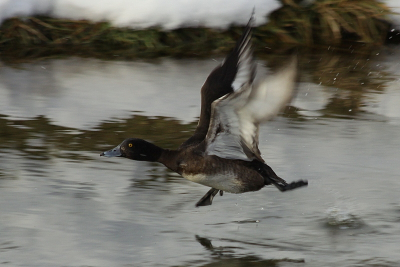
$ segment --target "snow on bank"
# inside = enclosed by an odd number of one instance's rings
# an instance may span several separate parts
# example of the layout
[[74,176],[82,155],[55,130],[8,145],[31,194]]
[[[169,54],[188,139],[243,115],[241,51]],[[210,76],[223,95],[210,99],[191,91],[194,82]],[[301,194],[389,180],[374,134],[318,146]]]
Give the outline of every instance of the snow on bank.
[[398,13],[394,15],[392,15],[393,23],[397,28],[398,30],[400,27],[400,0],[387,0],[382,2],[386,3],[389,6],[393,12]]

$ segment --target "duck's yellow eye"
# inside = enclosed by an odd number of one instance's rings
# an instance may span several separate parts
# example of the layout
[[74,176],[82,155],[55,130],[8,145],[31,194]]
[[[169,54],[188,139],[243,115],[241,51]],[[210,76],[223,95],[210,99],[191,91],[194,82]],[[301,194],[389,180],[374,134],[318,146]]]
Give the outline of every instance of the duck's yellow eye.
[[128,143],[130,144],[127,146],[132,147],[133,146],[132,143]]

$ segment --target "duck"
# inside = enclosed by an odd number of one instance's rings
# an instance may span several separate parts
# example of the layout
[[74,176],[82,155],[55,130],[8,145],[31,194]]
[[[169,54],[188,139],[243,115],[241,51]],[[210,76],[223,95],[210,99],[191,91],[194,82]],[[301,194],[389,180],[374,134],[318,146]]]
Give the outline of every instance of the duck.
[[176,149],[172,150],[162,148],[148,141],[137,138],[128,138],[114,148],[101,153],[100,156],[111,157],[121,157],[138,161],[158,162],[190,181],[209,187],[209,191],[194,205],[198,207],[211,205],[214,198],[218,193],[222,196],[224,191],[235,194],[256,191],[268,185],[272,185],[282,192],[288,191],[309,185],[307,180],[300,180],[288,183],[277,175],[262,157],[258,147],[259,141],[259,125],[275,117],[290,101],[293,97],[296,85],[297,69],[297,58],[294,54],[288,62],[274,73],[256,80],[257,61],[253,55],[252,38],[252,30],[254,26],[254,11],[241,36],[235,46],[222,63],[209,74],[201,89],[201,108],[198,124],[192,136],[184,142]]

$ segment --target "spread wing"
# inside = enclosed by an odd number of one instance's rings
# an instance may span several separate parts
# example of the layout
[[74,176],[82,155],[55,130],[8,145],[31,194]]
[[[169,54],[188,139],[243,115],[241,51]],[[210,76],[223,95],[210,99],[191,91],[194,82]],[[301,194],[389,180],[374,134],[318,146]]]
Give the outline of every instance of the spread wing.
[[228,94],[213,102],[211,120],[206,139],[206,154],[213,155],[229,159],[238,159],[250,161],[256,158],[263,162],[258,147],[258,140],[259,124],[273,118],[291,99],[294,91],[297,72],[297,57],[292,56],[289,63],[275,73],[263,78],[257,85],[252,77],[238,91]]
[[197,144],[203,141],[206,136],[210,124],[211,110],[211,106],[214,101],[219,98],[234,91],[234,89],[238,89],[243,83],[247,81],[250,69],[247,65],[251,63],[251,61],[247,60],[248,56],[246,53],[247,49],[251,42],[251,33],[254,22],[254,13],[253,13],[241,37],[233,50],[226,58],[223,63],[212,71],[201,88],[201,111],[198,125],[193,136],[186,141],[180,146],[183,147]]

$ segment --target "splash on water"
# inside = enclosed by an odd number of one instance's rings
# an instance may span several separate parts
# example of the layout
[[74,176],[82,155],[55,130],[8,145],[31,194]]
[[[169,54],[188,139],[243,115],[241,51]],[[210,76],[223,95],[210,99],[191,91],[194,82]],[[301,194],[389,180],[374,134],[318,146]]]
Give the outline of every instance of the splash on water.
[[327,212],[326,221],[326,222],[328,226],[340,229],[355,229],[361,227],[363,223],[361,219],[362,218],[360,218],[349,211],[337,207],[334,207],[327,209],[326,214]]

